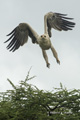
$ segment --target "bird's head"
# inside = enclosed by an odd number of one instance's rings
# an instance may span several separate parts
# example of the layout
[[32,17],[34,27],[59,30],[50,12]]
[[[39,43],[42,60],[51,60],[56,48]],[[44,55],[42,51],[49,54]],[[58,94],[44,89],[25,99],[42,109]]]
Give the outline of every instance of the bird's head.
[[48,34],[44,34],[40,36],[42,40],[46,40],[50,38],[49,37]]

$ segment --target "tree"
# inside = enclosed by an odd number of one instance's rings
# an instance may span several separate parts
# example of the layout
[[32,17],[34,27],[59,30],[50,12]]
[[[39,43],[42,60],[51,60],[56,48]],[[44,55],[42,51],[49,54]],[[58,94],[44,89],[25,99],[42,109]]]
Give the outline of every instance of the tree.
[[25,80],[24,81],[20,81],[20,84],[17,86],[15,86],[8,78],[9,83],[11,84],[13,88],[12,90],[8,90],[5,92],[1,92],[0,95],[0,120],[80,120],[80,89],[76,90],[76,89],[71,90],[67,90],[67,88],[63,87],[63,86],[60,82],[60,88],[54,88],[53,91],[50,92],[50,91],[39,90],[36,86],[33,85],[28,83],[28,80],[30,80],[34,78],[34,76],[30,78],[29,77],[29,71],[27,76]]

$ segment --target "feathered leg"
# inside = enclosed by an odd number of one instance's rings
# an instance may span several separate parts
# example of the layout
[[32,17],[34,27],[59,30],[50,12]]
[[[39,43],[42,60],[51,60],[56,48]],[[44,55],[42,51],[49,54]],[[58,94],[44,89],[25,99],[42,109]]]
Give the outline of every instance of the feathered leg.
[[50,63],[48,61],[48,57],[45,50],[42,49],[42,53],[44,58],[46,62],[46,66],[49,68],[50,67]]
[[54,47],[53,46],[52,44],[51,46],[51,50],[53,54],[56,59],[57,63],[60,64],[60,62],[58,58],[58,55]]

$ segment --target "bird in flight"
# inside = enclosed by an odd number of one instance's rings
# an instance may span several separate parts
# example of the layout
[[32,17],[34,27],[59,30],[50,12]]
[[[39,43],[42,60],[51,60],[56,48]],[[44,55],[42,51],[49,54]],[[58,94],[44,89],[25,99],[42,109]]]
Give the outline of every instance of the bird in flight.
[[65,31],[72,30],[75,25],[75,23],[71,21],[74,18],[69,18],[65,16],[67,16],[66,14],[56,13],[50,12],[44,15],[44,34],[42,35],[38,35],[36,31],[27,23],[20,23],[16,28],[11,31],[13,32],[11,32],[6,36],[10,36],[9,39],[4,42],[5,43],[9,41],[9,44],[7,45],[7,49],[10,49],[8,50],[14,52],[16,50],[21,46],[23,46],[26,42],[27,44],[28,38],[29,37],[30,37],[32,41],[33,44],[35,44],[35,43],[40,46],[40,47],[42,51],[42,53],[46,63],[46,65],[49,69],[50,65],[50,62],[49,64],[48,57],[46,51],[46,50],[51,49],[52,52],[58,64],[60,64],[60,59],[59,61],[58,55],[55,49],[52,44],[50,39],[52,36],[51,29],[54,28],[55,30],[62,31],[62,30]]

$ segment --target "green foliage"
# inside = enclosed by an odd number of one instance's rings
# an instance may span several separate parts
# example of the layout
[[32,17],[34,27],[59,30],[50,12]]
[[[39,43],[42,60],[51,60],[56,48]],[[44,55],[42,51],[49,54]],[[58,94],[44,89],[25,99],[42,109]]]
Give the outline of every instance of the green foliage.
[[27,76],[25,80],[20,82],[19,85],[20,86],[16,86],[11,82],[12,81],[8,79],[9,83],[12,85],[13,89],[14,90],[8,90],[5,92],[0,93],[0,120],[80,120],[80,90],[72,89],[74,90],[67,90],[66,87],[65,89],[61,83],[60,84],[60,88],[54,88],[53,91],[50,92],[50,91],[39,90],[36,86],[29,84],[28,81],[29,80],[33,79],[36,76],[29,78],[29,71]]

